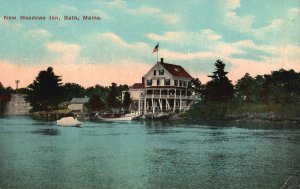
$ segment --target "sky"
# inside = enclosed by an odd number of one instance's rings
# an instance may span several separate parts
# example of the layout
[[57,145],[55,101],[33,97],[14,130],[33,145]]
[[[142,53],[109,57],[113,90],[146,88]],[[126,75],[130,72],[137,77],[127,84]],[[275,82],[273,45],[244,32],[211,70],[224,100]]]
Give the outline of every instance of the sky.
[[[157,54],[151,52],[155,45],[159,42],[158,58],[163,57],[165,62],[181,65],[194,77],[199,79],[203,84],[210,79],[206,76],[214,72],[214,64],[217,59],[221,59],[225,63],[229,78],[234,83],[248,72],[252,77],[261,74],[269,74],[273,71],[282,68],[300,71],[300,0],[175,0],[133,0],[129,1],[121,0],[88,0],[84,1],[72,0],[53,1],[49,0],[40,1],[32,0],[0,0],[0,81],[5,86],[11,86],[15,89],[15,80],[20,80],[19,87],[26,87],[32,82],[41,70],[46,70],[49,66],[53,67],[55,74],[62,76],[63,83],[72,82],[88,87],[97,84],[108,86],[113,82],[131,85],[137,82],[141,82],[141,78],[157,62]],[[45,16],[47,20],[21,20],[19,16]],[[99,16],[102,20],[83,20],[81,16]],[[77,16],[80,20],[64,20],[64,16]],[[3,16],[16,16],[16,20],[5,20]],[[49,16],[59,16],[59,21],[49,20]]]

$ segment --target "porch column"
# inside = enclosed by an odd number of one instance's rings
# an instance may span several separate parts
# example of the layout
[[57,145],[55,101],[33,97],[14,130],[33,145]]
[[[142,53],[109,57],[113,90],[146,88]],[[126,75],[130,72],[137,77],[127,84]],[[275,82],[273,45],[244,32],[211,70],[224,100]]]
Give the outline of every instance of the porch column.
[[141,102],[141,97],[139,97],[138,104],[138,115],[140,115],[140,107],[141,103],[140,100]]
[[180,90],[180,95],[179,106],[179,110],[181,110],[182,106],[181,108],[182,99],[182,95],[181,94],[182,90]]
[[146,110],[147,106],[146,102],[147,100],[146,95],[147,97],[147,93],[145,93],[144,104],[144,116],[146,114]]
[[152,95],[152,112],[153,114],[155,110],[154,109],[155,105],[154,104],[154,99]]
[[169,99],[166,99],[166,109],[168,112],[169,108],[170,110]]

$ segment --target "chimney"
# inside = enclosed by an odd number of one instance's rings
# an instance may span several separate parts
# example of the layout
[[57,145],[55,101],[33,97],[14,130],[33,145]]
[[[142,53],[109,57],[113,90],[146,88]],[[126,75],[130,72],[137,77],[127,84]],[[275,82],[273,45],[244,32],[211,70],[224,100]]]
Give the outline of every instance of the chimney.
[[161,63],[163,63],[164,58],[161,58]]

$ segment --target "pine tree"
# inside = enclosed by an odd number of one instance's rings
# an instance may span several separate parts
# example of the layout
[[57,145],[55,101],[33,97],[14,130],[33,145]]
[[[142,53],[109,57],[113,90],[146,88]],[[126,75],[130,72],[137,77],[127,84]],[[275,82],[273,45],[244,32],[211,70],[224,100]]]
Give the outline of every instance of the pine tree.
[[33,83],[28,86],[28,94],[26,98],[26,101],[30,103],[33,111],[46,110],[52,110],[58,107],[58,105],[63,99],[63,91],[61,85],[61,76],[54,75],[53,68],[49,66],[47,70],[40,71]]
[[117,99],[118,95],[118,91],[116,83],[112,83],[112,85],[110,87],[110,91],[108,95],[107,102],[108,108],[115,109],[113,108],[118,108],[120,103],[119,102],[118,97]]
[[130,98],[130,93],[129,92],[125,92],[124,94],[123,107],[128,110],[132,101],[131,96]]
[[87,108],[88,106],[89,110],[94,111],[100,111],[104,109],[105,109],[105,105],[103,100],[101,99],[100,94],[93,94],[89,100],[88,105],[87,103]]
[[204,99],[208,101],[221,101],[225,102],[233,98],[233,85],[226,75],[229,73],[224,71],[226,65],[220,60],[219,59],[215,62],[216,71],[214,71],[212,75],[207,76],[212,78],[212,80],[208,82],[205,86],[204,93]]

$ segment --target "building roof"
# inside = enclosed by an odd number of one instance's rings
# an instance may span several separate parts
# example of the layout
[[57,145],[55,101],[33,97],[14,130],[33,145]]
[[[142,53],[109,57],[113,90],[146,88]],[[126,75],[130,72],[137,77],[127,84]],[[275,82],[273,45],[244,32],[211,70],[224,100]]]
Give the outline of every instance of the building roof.
[[171,64],[167,63],[160,62],[161,65],[171,74],[176,77],[190,78],[191,79],[193,78],[184,68],[178,65]]
[[134,89],[138,89],[145,88],[145,87],[144,83],[137,83],[133,84],[130,88]]
[[86,98],[73,98],[71,101],[71,103],[76,104],[81,104],[88,103],[89,99],[90,98],[84,97]]

